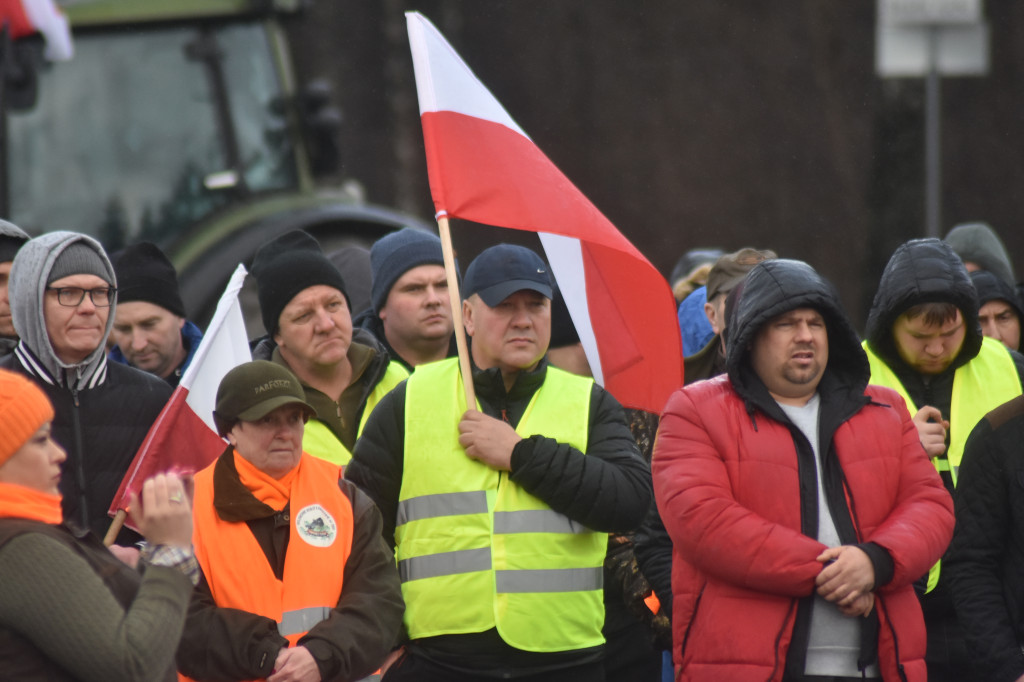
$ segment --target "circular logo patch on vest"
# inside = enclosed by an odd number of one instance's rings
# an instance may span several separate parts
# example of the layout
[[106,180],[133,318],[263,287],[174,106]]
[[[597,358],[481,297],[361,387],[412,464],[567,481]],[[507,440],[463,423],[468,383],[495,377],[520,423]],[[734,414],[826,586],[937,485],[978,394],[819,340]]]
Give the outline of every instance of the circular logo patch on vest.
[[332,516],[321,506],[317,504],[304,507],[295,517],[295,527],[300,537],[307,543],[316,547],[329,547],[334,541],[337,536],[337,525]]

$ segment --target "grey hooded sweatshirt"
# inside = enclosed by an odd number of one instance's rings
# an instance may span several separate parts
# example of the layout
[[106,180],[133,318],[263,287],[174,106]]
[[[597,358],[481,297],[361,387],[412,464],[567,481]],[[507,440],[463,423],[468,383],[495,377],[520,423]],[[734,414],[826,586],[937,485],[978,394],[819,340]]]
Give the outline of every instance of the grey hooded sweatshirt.
[[[8,250],[10,246],[18,241],[27,242],[30,238],[30,236],[14,224],[0,218],[0,241],[6,244],[7,246],[0,248],[0,263],[5,263],[12,260],[13,256],[8,255]],[[0,336],[0,357],[4,356],[12,352],[18,341],[17,337],[12,337]]]
[[[45,234],[29,241],[18,252],[11,270],[9,289],[13,321],[22,338],[14,352],[0,361],[0,367],[27,375],[44,390],[54,407],[53,437],[68,452],[60,486],[64,519],[103,536],[110,522],[107,511],[126,471],[143,439],[170,396],[171,388],[159,378],[127,366],[107,362],[105,342],[113,323],[117,304],[110,307],[103,338],[97,348],[80,363],[68,364],[58,358],[45,326],[44,301],[47,279],[60,254],[72,243],[82,242],[97,252],[107,271],[106,281],[116,285],[114,271],[101,245],[86,235],[62,231]],[[118,537],[118,541],[130,542],[138,536],[125,529]]]

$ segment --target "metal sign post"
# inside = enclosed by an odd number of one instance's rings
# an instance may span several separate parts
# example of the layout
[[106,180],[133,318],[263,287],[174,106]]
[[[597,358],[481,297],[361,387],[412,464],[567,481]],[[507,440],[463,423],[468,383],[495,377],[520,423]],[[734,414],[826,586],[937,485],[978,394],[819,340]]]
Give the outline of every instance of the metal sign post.
[[876,71],[880,77],[921,77],[925,79],[925,235],[931,237],[941,237],[941,76],[984,76],[989,70],[989,28],[982,15],[981,0],[878,0],[878,22],[876,28]]

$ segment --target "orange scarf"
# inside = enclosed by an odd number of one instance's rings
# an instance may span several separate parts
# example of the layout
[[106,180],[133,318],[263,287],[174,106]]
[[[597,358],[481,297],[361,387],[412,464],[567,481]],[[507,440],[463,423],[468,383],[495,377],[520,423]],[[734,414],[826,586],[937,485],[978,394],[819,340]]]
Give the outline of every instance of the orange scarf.
[[19,518],[33,520],[56,525],[62,522],[61,495],[47,493],[23,486],[4,482],[0,482],[0,518]]
[[262,471],[235,451],[234,456],[234,463],[241,482],[253,495],[257,499],[277,511],[281,511],[289,502],[291,491],[292,483],[298,471],[298,465],[281,478],[276,479]]

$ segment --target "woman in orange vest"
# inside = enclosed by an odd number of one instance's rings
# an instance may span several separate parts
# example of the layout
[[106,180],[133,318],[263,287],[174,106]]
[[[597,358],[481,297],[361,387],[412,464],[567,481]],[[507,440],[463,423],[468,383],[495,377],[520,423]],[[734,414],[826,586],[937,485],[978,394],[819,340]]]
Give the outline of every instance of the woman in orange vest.
[[191,549],[192,521],[181,480],[177,476],[160,474],[143,484],[143,504],[132,503],[134,522],[150,543],[142,553],[138,571],[119,561],[95,536],[63,522],[59,489],[65,452],[51,437],[52,406],[43,392],[25,376],[0,369],[0,627],[0,678],[7,680],[175,680],[174,655],[193,587],[187,574],[198,572]]
[[360,680],[377,669],[397,641],[404,607],[398,575],[392,555],[382,540],[380,514],[368,497],[340,477],[340,467],[301,451],[304,423],[317,412],[306,402],[301,383],[287,368],[267,361],[253,361],[230,370],[218,388],[214,418],[219,433],[231,443],[214,463],[195,476],[195,549],[202,570],[178,653],[179,671],[191,679],[316,681],[321,680]]

